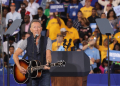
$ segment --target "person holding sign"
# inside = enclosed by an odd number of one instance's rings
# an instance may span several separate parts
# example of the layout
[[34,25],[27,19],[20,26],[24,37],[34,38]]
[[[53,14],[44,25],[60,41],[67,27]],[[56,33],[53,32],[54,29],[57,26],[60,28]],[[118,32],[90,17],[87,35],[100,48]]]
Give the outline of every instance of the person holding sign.
[[77,19],[77,14],[79,10],[79,8],[80,10],[82,6],[83,7],[81,3],[79,3],[79,0],[71,0],[72,3],[70,4],[69,5],[67,9],[67,16],[68,20],[69,18],[73,20]]
[[120,0],[109,0],[105,1],[101,0],[98,0],[99,3],[104,6],[104,12],[108,11],[107,10],[107,5],[110,4],[115,7],[116,5],[117,7],[120,2]]
[[65,25],[64,21],[60,18],[59,19],[58,12],[54,12],[56,13],[53,13],[54,18],[49,21],[46,29],[47,29],[47,33],[46,36],[50,38],[54,43],[55,40],[56,42],[57,34],[60,33],[60,29],[65,27]]

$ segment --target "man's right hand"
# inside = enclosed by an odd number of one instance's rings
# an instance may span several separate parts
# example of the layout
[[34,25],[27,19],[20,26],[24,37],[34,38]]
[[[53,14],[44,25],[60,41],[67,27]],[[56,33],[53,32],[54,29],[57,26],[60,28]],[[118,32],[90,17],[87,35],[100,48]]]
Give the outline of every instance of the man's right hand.
[[93,40],[87,43],[91,44],[89,45],[92,45],[96,43],[96,42],[97,41]]
[[27,70],[21,66],[20,65],[19,70],[22,74],[26,74]]

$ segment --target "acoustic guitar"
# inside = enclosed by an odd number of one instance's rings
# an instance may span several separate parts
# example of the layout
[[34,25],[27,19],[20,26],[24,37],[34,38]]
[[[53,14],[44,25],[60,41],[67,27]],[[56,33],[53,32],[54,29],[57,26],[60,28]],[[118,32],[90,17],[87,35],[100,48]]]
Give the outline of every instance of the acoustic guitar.
[[[37,60],[31,61],[27,61],[29,60],[20,59],[22,60],[19,60],[20,65],[26,69],[27,71],[28,72],[24,75],[21,73],[15,63],[13,67],[13,72],[14,78],[17,83],[22,84],[27,83],[29,81],[29,77],[28,77],[30,73],[29,74],[30,68],[30,63],[31,65],[31,78],[36,78],[41,77],[42,73],[42,68],[43,70],[45,65],[41,65],[40,61],[35,61]],[[49,66],[50,67],[58,66],[61,67],[63,66],[64,67],[66,63],[67,62],[61,60],[61,61],[56,62],[58,63],[50,63]]]

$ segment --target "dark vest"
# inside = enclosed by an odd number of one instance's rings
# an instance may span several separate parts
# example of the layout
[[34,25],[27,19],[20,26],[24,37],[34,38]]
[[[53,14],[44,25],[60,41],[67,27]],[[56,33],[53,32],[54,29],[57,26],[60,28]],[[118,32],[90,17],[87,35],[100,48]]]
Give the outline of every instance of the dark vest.
[[[27,52],[29,62],[30,61],[34,60],[38,60],[41,61],[41,44],[42,40],[40,39],[43,37],[44,39],[43,50],[43,64],[46,64],[46,51],[47,41],[48,37],[46,37],[42,36],[42,37],[40,37],[39,44],[39,52],[37,52],[37,47],[35,43],[34,42],[34,38],[32,34],[27,40],[27,46],[26,50]],[[33,55],[33,44],[34,46],[34,58]]]

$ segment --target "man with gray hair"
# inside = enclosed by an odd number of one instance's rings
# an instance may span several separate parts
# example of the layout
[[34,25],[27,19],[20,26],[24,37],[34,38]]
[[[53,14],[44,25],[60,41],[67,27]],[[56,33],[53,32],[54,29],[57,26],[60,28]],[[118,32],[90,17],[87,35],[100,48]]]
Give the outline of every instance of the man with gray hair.
[[[32,79],[32,86],[50,86],[50,75],[49,71],[50,67],[48,67],[48,63],[51,63],[52,59],[51,57],[52,43],[51,39],[47,37],[43,36],[41,36],[41,33],[42,29],[41,24],[39,20],[34,20],[31,22],[31,26],[30,29],[32,33],[32,35],[28,38],[24,40],[23,41],[18,47],[18,48],[14,54],[13,57],[14,61],[16,64],[19,70],[22,74],[26,74],[27,70],[19,64],[19,60],[18,55],[24,51],[26,48],[26,51],[28,58],[29,61],[36,60],[41,61],[42,65],[46,65],[44,66],[44,70],[42,72],[42,76],[40,78]],[[33,55],[33,46],[34,48],[34,57],[32,57]],[[36,35],[37,35],[39,36],[35,39]],[[34,39],[36,42],[35,44]],[[27,85],[30,86],[30,84]]]

